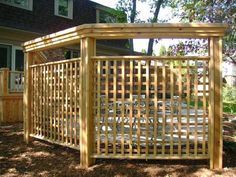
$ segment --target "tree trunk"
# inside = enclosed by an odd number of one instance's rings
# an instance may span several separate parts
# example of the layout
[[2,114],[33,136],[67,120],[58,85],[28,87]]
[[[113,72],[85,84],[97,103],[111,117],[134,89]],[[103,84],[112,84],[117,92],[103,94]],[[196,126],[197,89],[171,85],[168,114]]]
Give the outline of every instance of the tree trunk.
[[[160,10],[160,8],[163,2],[163,0],[158,0],[156,4],[156,7],[152,21],[152,23],[157,23],[158,17]],[[150,55],[151,56],[153,52],[153,49],[154,39],[149,39],[148,48],[147,55]]]
[[134,54],[134,48],[133,39],[129,39],[129,45],[130,55]]
[[[134,23],[135,21],[136,16],[137,12],[136,13],[137,8],[136,10],[137,5],[136,4],[136,0],[132,0],[132,8],[130,18],[130,23]],[[130,54],[133,54],[134,52],[134,50],[133,39],[131,39],[129,40],[130,46]]]
[[132,0],[132,7],[130,19],[130,22],[133,23],[135,22],[135,18],[137,13],[136,10],[136,0]]

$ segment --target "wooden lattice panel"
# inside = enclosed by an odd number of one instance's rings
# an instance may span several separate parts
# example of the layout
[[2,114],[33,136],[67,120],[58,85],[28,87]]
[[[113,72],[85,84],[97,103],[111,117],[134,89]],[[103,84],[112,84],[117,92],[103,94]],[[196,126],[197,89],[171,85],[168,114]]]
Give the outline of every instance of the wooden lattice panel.
[[95,102],[94,106],[95,124],[95,147],[93,157],[100,158],[144,158],[148,159],[163,158],[209,158],[208,145],[208,134],[209,133],[208,120],[209,78],[208,57],[195,57],[183,58],[179,57],[162,59],[153,57],[148,58],[142,57],[135,58],[133,57],[110,57],[94,57],[94,80],[94,98]]
[[74,147],[78,147],[79,143],[79,94],[80,86],[79,88],[80,79],[79,75],[80,71],[80,60],[76,59],[64,61],[32,66],[30,68],[32,76],[32,83],[31,94],[32,100],[31,111],[32,136],[45,139],[49,141]]

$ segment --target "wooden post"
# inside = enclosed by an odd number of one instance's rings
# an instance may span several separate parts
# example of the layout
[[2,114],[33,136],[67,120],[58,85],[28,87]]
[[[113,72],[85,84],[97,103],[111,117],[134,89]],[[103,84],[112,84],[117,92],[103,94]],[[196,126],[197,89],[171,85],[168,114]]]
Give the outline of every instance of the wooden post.
[[31,71],[29,68],[29,66],[33,64],[33,57],[32,53],[25,53],[24,64],[25,80],[24,87],[23,104],[23,113],[24,125],[24,140],[27,144],[28,143],[30,138],[31,122],[31,87]]
[[6,101],[4,99],[8,94],[9,73],[9,69],[7,68],[1,68],[0,71],[0,125],[1,123],[6,121],[6,112],[7,110],[5,109]]
[[214,157],[213,168],[222,168],[222,158],[223,142],[222,137],[223,139],[222,130],[222,119],[223,113],[222,115],[223,110],[222,105],[222,73],[221,69],[222,57],[222,38],[218,37],[215,37],[213,41],[213,45],[214,53],[213,52],[214,58],[214,90],[215,88],[214,95],[215,102],[214,111],[214,145],[213,143],[214,151]]
[[1,68],[0,70],[1,74],[0,81],[0,96],[4,96],[8,95],[8,91],[9,75],[9,69],[7,68]]
[[213,149],[214,139],[214,63],[213,46],[213,38],[209,38],[208,43],[208,52],[210,57],[209,66],[209,122],[208,120],[209,124],[208,132],[209,130],[208,136],[209,134],[208,141],[208,150],[210,158],[210,168],[213,169],[213,157],[214,153]]
[[93,152],[94,148],[94,129],[93,100],[93,67],[93,63],[91,60],[91,56],[94,56],[96,53],[96,43],[94,39],[92,38],[84,38],[82,39],[81,40],[81,55],[80,84],[80,160],[81,166],[86,168],[94,164],[95,161],[91,156]]
[[221,69],[222,57],[222,38],[220,37],[215,37],[210,39],[210,57],[211,55],[210,64],[210,117],[210,145],[209,149],[210,155],[210,168],[213,169],[221,169],[222,167],[222,154],[223,148],[222,121],[222,115],[223,111],[222,98],[222,73]]

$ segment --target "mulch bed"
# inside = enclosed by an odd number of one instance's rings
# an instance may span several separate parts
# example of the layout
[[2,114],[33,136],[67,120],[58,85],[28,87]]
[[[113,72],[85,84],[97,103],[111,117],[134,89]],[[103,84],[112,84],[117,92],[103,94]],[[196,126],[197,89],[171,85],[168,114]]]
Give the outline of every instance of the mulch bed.
[[109,177],[113,176],[120,177],[135,176],[133,177],[160,176],[170,177],[181,176],[192,176],[190,177],[199,176],[236,176],[236,142],[224,142],[224,170],[209,170],[209,166],[208,161],[204,160],[191,161],[175,160],[147,160],[104,160],[100,159],[96,161],[96,164],[88,169],[80,168],[79,151],[57,145],[34,139],[27,146],[23,140],[23,134],[22,123],[12,125],[8,124],[0,125],[0,176],[8,177],[17,176],[84,176]]

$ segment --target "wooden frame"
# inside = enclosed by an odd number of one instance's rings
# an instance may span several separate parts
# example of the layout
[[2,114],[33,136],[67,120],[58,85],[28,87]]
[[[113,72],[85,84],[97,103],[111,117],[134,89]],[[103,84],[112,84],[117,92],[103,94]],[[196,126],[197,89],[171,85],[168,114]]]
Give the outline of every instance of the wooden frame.
[[[39,125],[34,131],[41,131],[38,138],[42,138],[42,128],[46,135],[45,139],[51,142],[75,148],[80,150],[81,166],[87,167],[95,163],[95,158],[179,159],[210,159],[210,168],[222,168],[222,106],[221,89],[222,85],[221,76],[222,48],[222,37],[227,26],[222,24],[91,24],[72,28],[27,42],[23,44],[25,52],[25,71],[26,81],[24,95],[24,133],[25,141],[28,142],[30,135],[36,137],[32,131],[32,124]],[[209,56],[198,57],[194,56],[177,57],[173,56],[164,57],[144,56],[96,56],[96,39],[128,39],[131,38],[209,38]],[[81,47],[81,57],[80,64],[66,66],[68,61],[53,62],[59,67],[55,71],[49,68],[50,63],[30,66],[34,62],[37,51],[79,43]],[[49,83],[49,87],[45,87],[49,92],[45,94],[42,86],[37,93],[42,97],[41,101],[32,103],[31,95],[35,92],[34,78],[36,71],[43,74],[45,82]],[[187,123],[182,120],[182,110],[183,92],[187,94]],[[76,137],[77,127],[74,123],[78,121],[76,111],[77,113],[77,102],[79,102],[79,146],[71,135]],[[202,82],[198,81],[198,76],[196,72],[199,68],[197,61],[204,63],[203,67],[204,73]],[[74,82],[79,83],[79,92],[70,90],[64,95],[64,89],[73,88],[67,85],[69,81],[76,85]],[[202,115],[198,115],[198,101],[202,98],[204,107]],[[33,118],[35,109],[33,104],[42,104],[36,112],[42,112],[41,116]],[[190,94],[194,95],[193,100],[195,104],[193,108],[194,116],[190,114]],[[172,65],[168,68],[166,62],[178,61],[180,63],[176,68]],[[200,84],[204,85],[201,97],[197,89]],[[136,106],[132,105],[135,92],[137,96]],[[55,98],[57,105],[53,107],[50,102]],[[199,125],[203,127],[202,133],[197,131]],[[120,140],[108,139],[112,137],[120,136]],[[190,137],[194,137],[194,144],[190,144]],[[75,65],[79,68],[79,73],[73,69]],[[182,140],[186,137],[186,150]],[[165,137],[168,133],[172,136],[170,140]],[[73,103],[72,98],[74,91],[76,97]],[[200,141],[197,136],[202,136],[202,147]],[[138,127],[136,133],[130,128]],[[195,91],[191,93],[191,87],[195,86]],[[46,102],[52,107],[45,108]],[[186,126],[186,136],[182,130]],[[50,126],[42,125],[49,121]],[[133,121],[135,114],[137,118],[137,122]],[[186,83],[182,83],[182,79],[187,79]],[[149,139],[149,136],[155,137],[155,140]],[[170,91],[170,98],[165,94]],[[170,108],[165,105],[170,101]],[[172,128],[177,125],[177,132]],[[189,61],[193,61],[194,65],[190,65]],[[207,102],[209,102],[209,108],[207,112]],[[182,65],[187,60],[187,66]],[[64,62],[66,67],[60,67]],[[173,86],[178,86],[177,92]],[[44,110],[49,109],[49,115]],[[157,62],[163,63],[159,67]],[[198,121],[200,116],[203,122]],[[157,136],[163,137],[160,141]],[[55,80],[60,84],[56,86]],[[79,82],[75,79],[78,75]],[[170,110],[170,115],[165,112]],[[179,98],[173,98],[177,94]],[[137,136],[137,140],[131,137]],[[172,137],[178,137],[177,141]],[[62,75],[58,74],[62,70]],[[162,85],[161,90],[158,85]],[[189,117],[193,117],[192,122]],[[113,126],[113,130],[108,129]],[[154,147],[149,145],[154,143]],[[152,106],[151,101],[155,102]],[[127,125],[129,128],[127,134]],[[112,68],[113,72],[109,73]],[[160,111],[161,115],[156,112]],[[120,130],[117,125],[121,126]],[[194,127],[193,131],[190,126]],[[182,73],[186,70],[186,74]],[[165,148],[170,145],[170,148]]]

